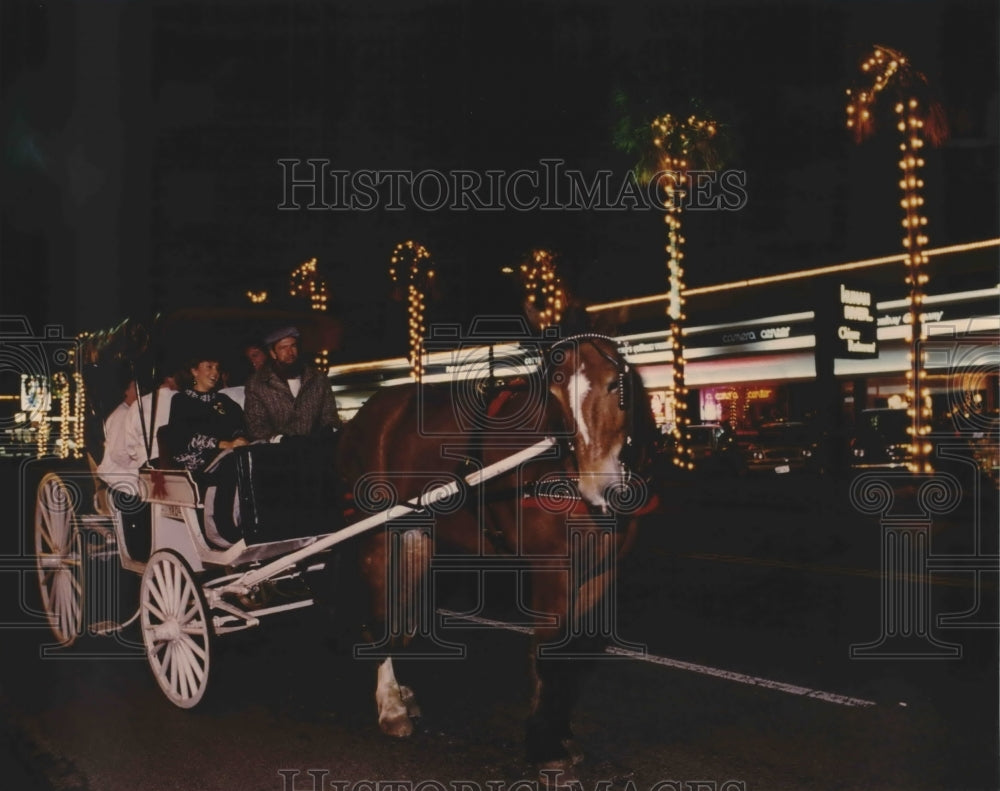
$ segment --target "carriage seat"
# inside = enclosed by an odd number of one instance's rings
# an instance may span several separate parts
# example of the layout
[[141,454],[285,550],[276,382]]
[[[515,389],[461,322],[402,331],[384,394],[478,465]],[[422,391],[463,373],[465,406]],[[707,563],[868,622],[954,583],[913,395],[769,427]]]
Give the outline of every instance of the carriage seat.
[[280,443],[256,443],[224,452],[205,470],[207,485],[204,495],[204,530],[210,542],[224,549],[243,538],[250,545],[325,534],[345,525],[343,487],[334,465],[335,441],[332,437],[288,437]]

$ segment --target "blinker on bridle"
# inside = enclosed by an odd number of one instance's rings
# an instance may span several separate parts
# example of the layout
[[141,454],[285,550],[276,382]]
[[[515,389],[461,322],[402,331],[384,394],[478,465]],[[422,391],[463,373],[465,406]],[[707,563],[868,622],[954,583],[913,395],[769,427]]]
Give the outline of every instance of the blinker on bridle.
[[[577,343],[586,342],[602,357],[614,367],[617,372],[617,377],[610,382],[607,387],[608,394],[618,389],[618,404],[620,409],[626,413],[626,426],[627,430],[622,455],[625,455],[625,448],[631,449],[633,442],[632,420],[633,416],[626,401],[626,377],[630,372],[630,366],[624,359],[614,356],[606,351],[597,344],[595,340],[605,340],[613,346],[617,346],[617,341],[608,336],[595,333],[588,333],[572,336],[559,340],[550,347],[549,354],[559,346],[570,342]],[[568,445],[571,452],[575,451],[574,443],[569,440]]]

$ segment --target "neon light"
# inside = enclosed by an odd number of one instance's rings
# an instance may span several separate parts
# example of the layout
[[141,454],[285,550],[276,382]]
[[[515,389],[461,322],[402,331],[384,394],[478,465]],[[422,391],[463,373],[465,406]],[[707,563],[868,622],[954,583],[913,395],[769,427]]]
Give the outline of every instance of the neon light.
[[[806,278],[850,271],[906,261],[908,256],[904,253],[804,270],[701,287],[686,289],[683,293],[688,296]],[[927,256],[932,257],[1000,246],[1000,238],[948,246],[923,251]],[[669,297],[666,293],[591,305],[586,308],[587,312],[592,312],[664,301]]]

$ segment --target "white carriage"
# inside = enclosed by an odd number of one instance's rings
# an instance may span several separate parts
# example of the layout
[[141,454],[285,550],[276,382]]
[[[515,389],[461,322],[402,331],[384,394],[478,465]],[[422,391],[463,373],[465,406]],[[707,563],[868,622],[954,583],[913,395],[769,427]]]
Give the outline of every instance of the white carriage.
[[[548,437],[496,463],[423,493],[419,501],[396,504],[381,513],[347,524],[332,501],[328,520],[306,531],[302,520],[291,530],[271,513],[270,523],[232,542],[221,538],[205,508],[219,492],[209,489],[202,493],[187,470],[162,470],[147,466],[139,471],[134,490],[149,516],[149,543],[138,552],[127,530],[127,510],[119,509],[101,486],[96,489],[93,513],[80,513],[80,491],[57,472],[46,472],[37,489],[34,519],[34,545],[42,603],[52,631],[59,643],[67,647],[83,634],[111,634],[137,622],[151,671],[165,696],[179,708],[194,708],[203,698],[212,672],[212,642],[223,634],[258,626],[264,617],[314,604],[303,575],[322,569],[332,546],[447,498],[508,471],[551,448],[555,440]],[[96,554],[117,555],[122,571],[140,575],[137,609],[127,620],[86,623],[87,560]],[[259,593],[268,588],[286,591],[279,601],[269,601]],[[242,448],[251,459],[256,448],[275,448],[267,445]],[[237,496],[246,506],[246,493]],[[317,517],[314,509],[306,520]]]

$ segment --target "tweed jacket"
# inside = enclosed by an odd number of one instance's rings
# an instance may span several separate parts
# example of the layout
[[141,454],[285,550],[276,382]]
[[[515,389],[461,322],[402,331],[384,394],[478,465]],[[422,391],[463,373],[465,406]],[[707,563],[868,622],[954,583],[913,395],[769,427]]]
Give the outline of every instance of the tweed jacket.
[[249,436],[253,441],[269,439],[277,435],[305,436],[314,434],[324,428],[338,429],[341,424],[334,396],[326,377],[316,369],[307,366],[302,373],[300,391],[294,398],[286,381],[275,373],[270,364],[265,364],[252,375],[246,383],[244,407]]

